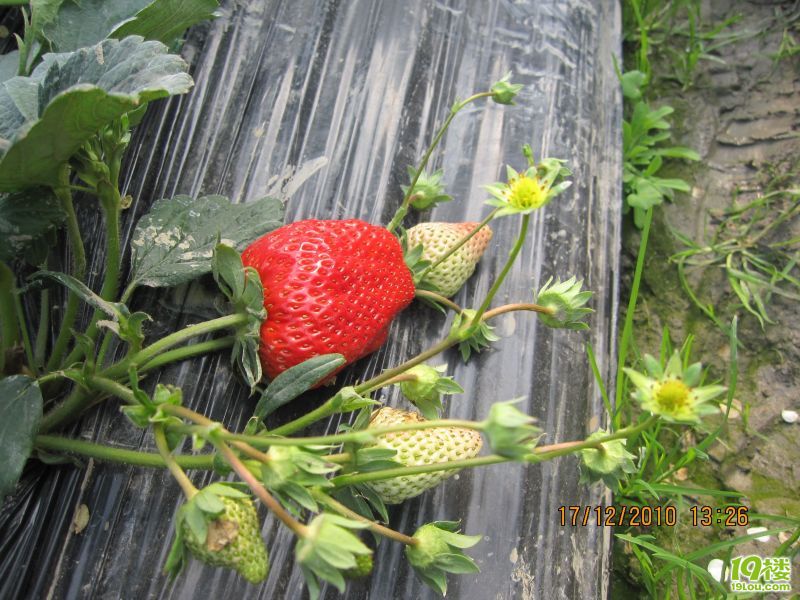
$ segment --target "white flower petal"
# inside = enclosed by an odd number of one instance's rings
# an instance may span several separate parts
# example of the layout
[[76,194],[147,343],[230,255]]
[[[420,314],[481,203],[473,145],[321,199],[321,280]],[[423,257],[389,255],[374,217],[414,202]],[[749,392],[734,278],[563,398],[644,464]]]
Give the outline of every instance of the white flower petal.
[[714,579],[722,583],[723,579],[724,562],[719,559],[712,559],[708,564],[707,569]]
[[[768,530],[766,527],[752,527],[747,529],[747,534],[750,535],[760,533]],[[755,538],[758,541],[763,543],[768,542],[771,538],[771,536],[762,536]]]

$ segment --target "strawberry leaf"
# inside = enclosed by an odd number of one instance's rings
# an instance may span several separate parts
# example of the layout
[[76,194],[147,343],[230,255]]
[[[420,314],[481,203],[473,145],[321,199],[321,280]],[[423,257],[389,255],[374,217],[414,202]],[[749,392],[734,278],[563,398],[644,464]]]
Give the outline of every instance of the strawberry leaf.
[[257,405],[253,415],[262,420],[280,407],[290,402],[317,384],[345,363],[345,358],[340,354],[327,354],[310,358],[288,369],[277,376],[269,385],[264,392]]
[[52,191],[46,188],[33,188],[25,191],[8,194],[0,194],[0,261],[8,262],[24,253],[31,264],[37,264],[41,262],[31,255],[36,252],[30,252],[44,243],[47,236],[55,231],[64,219],[65,215]]
[[42,395],[38,385],[33,379],[23,375],[16,375],[0,379],[0,462],[4,466],[0,470],[0,503],[6,495],[12,492],[33,449],[33,443],[42,415]]
[[165,46],[158,42],[145,42],[142,38],[133,36],[120,41],[106,40],[96,46],[69,53],[47,55],[29,77],[13,77],[0,86],[0,158],[0,190],[9,191],[37,185],[57,186],[60,169],[76,152],[102,128],[150,101],[176,94],[186,93],[193,84],[185,62],[178,56],[168,54]]
[[137,223],[131,242],[131,286],[167,287],[184,283],[212,271],[212,258],[214,250],[221,237],[224,244],[240,250],[256,238],[280,226],[283,220],[284,206],[278,199],[264,198],[245,204],[232,204],[223,196],[206,196],[195,199],[181,195],[173,198],[157,201],[148,213]]
[[218,5],[217,0],[81,0],[61,2],[54,19],[42,28],[41,35],[57,51],[68,51],[92,45],[106,38],[120,39],[130,35],[140,35],[150,40],[158,40],[167,44],[171,43],[193,24],[212,18]]

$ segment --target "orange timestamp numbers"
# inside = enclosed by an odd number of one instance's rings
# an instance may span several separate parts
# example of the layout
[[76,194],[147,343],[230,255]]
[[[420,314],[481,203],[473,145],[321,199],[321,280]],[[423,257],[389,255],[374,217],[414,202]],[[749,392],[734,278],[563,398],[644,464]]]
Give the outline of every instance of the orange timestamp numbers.
[[591,525],[602,526],[675,526],[677,522],[677,510],[675,506],[627,506],[575,505],[567,506],[563,505],[558,507],[561,526],[587,526]]

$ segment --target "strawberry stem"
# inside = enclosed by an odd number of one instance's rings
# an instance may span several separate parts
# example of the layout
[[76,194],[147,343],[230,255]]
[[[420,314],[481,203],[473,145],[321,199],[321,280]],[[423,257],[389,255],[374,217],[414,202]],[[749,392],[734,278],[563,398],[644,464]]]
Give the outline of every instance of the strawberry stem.
[[237,474],[272,513],[285,525],[300,538],[307,536],[308,528],[292,517],[255,477],[239,459],[229,446],[215,436],[211,436],[211,441]]
[[514,263],[524,243],[526,236],[530,219],[530,215],[526,214],[522,218],[519,235],[514,246],[510,252],[508,259],[503,269],[489,291],[484,301],[473,318],[470,329],[473,333],[476,330],[482,319],[483,314],[485,313]]
[[[121,201],[117,181],[105,180],[98,182],[97,195],[103,211],[106,228],[105,234],[106,238],[105,272],[103,284],[99,294],[102,299],[110,301],[114,300],[118,291],[121,262],[120,233],[120,207]],[[97,324],[103,314],[100,309],[95,309],[85,335],[95,341],[99,331]],[[76,345],[64,361],[67,365],[83,359],[84,346]],[[99,352],[98,363],[101,363],[105,350],[105,346]]]
[[[383,427],[377,427],[366,430],[351,431],[323,436],[301,437],[292,438],[274,435],[252,435],[236,434],[223,430],[215,432],[224,440],[237,444],[248,444],[254,447],[267,448],[271,446],[296,446],[337,445],[349,442],[362,442],[366,439],[393,433],[441,428],[459,428],[482,431],[484,423],[474,421],[450,419],[439,419],[435,420],[405,423]],[[202,434],[207,431],[201,427],[176,427],[172,430],[189,434]],[[165,412],[178,415],[175,405],[161,405]]]
[[512,304],[507,304],[485,312],[482,319],[485,321],[500,315],[511,312],[520,311],[530,311],[548,314],[554,314],[556,309],[532,303],[514,303]]
[[176,461],[170,450],[167,442],[163,424],[158,423],[154,425],[154,435],[157,448],[169,471],[180,486],[187,500],[191,500],[198,492],[197,488],[193,484],[186,474]]
[[320,502],[326,505],[342,515],[351,519],[369,524],[369,529],[373,532],[387,538],[409,546],[414,546],[419,544],[419,540],[384,526],[369,519],[350,509],[343,504],[325,494],[318,489],[312,489],[312,495]]
[[495,208],[490,214],[457,243],[446,251],[444,254],[418,274],[415,277],[415,285],[423,281],[426,274],[440,265],[465,244],[473,237],[484,227],[493,220],[500,208]]
[[[514,459],[498,455],[490,455],[481,457],[438,463],[405,467],[400,467],[368,472],[341,475],[330,479],[336,488],[375,481],[452,469],[460,469],[491,465],[506,462],[510,462]],[[654,415],[637,425],[628,427],[602,437],[587,441],[580,441],[566,442],[545,446],[540,446],[534,449],[532,454],[525,456],[523,460],[527,462],[541,462],[590,448],[600,449],[604,443],[623,438],[631,438],[648,428],[658,420],[658,416]]]
[[[427,350],[396,367],[389,369],[374,377],[360,384],[354,388],[357,393],[363,394],[375,389],[382,387],[395,377],[402,374],[409,369],[435,356],[459,343],[460,339],[456,336],[449,336]],[[335,398],[331,398],[317,408],[294,420],[272,430],[269,434],[284,436],[294,433],[320,420],[336,413]],[[509,304],[486,312],[480,319],[484,321],[504,313],[519,310],[549,313],[550,309],[534,304]]]
[[[234,327],[245,322],[247,318],[244,314],[234,314],[189,326],[160,340],[99,373],[99,377],[110,380],[127,378],[129,365],[133,364],[142,365],[141,371],[146,371],[172,362],[233,345],[234,337],[228,337],[198,343],[168,352],[169,348],[193,337],[228,327]],[[81,388],[76,388],[64,401],[45,415],[40,423],[40,432],[44,433],[74,421],[83,411],[96,403],[97,399]],[[58,377],[63,377],[63,373],[55,372],[40,378],[40,382]],[[119,391],[127,388],[120,386]],[[109,393],[117,395],[114,391]]]
[[427,149],[406,192],[401,205],[396,212],[391,221],[387,226],[388,231],[393,232],[407,214],[409,205],[416,185],[422,173],[426,167],[432,153],[444,135],[453,119],[457,113],[470,103],[479,99],[492,96],[493,92],[482,92],[469,97],[465,100],[457,103],[452,107],[450,112],[444,123],[437,133],[430,145]]
[[[59,172],[59,185],[52,189],[59,201],[62,209],[66,215],[66,228],[72,254],[72,275],[83,282],[85,276],[86,264],[85,250],[74,207],[73,199],[69,189],[69,165],[64,163]],[[72,291],[68,290],[67,302],[60,325],[60,330],[53,347],[47,366],[47,370],[51,371],[61,366],[63,357],[71,339],[79,304],[78,296]]]
[[[99,460],[145,467],[162,468],[168,466],[160,454],[118,448],[86,441],[51,435],[37,435],[34,441],[35,447],[42,450],[81,455]],[[214,456],[210,454],[202,455],[178,455],[173,457],[182,468],[210,470],[214,469]]]
[[428,290],[416,289],[415,294],[416,297],[430,300],[436,303],[442,304],[447,306],[456,312],[460,313],[463,309],[457,304],[444,296]]
[[260,439],[256,436],[243,436],[231,433],[222,427],[221,423],[216,422],[186,407],[165,403],[159,405],[159,409],[163,412],[195,422],[202,427],[189,427],[184,429],[180,427],[172,427],[176,431],[183,431],[187,433],[200,435],[206,438],[212,439],[208,427],[219,426],[212,434],[231,441],[232,445],[249,456],[265,464],[271,460],[266,454],[259,451],[247,442],[253,440]]

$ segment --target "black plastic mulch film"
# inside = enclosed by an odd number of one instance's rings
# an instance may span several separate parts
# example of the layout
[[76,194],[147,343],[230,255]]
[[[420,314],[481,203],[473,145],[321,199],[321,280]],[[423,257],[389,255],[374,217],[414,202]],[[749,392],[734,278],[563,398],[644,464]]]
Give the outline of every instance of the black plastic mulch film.
[[[550,275],[584,278],[595,294],[589,332],[552,331],[538,324],[533,314],[509,314],[495,322],[501,340],[464,366],[455,350],[440,357],[466,391],[447,403],[447,417],[483,419],[492,403],[524,396],[519,408],[537,417],[549,443],[578,439],[602,424],[603,407],[583,347],[589,341],[609,382],[614,365],[620,223],[620,96],[612,61],[620,47],[619,6],[606,0],[458,1],[233,1],[224,2],[219,19],[191,32],[182,51],[197,84],[189,94],[151,107],[127,154],[125,191],[135,199],[124,220],[125,241],[135,222],[156,198],[222,193],[241,203],[269,193],[290,194],[287,218],[355,218],[386,224],[401,199],[400,186],[455,100],[485,89],[511,69],[514,82],[526,85],[512,107],[479,102],[458,115],[435,155],[434,166],[443,169],[448,190],[457,200],[436,208],[430,221],[479,221],[487,212],[482,185],[503,179],[506,164],[524,169],[521,145],[530,142],[536,155],[567,159],[574,185],[534,217],[528,239],[496,302],[526,300]],[[0,511],[0,598],[160,599],[305,597],[301,574],[292,561],[293,537],[268,515],[262,530],[270,550],[271,572],[263,585],[253,587],[231,571],[208,568],[194,560],[173,584],[161,572],[172,538],[171,519],[181,501],[180,490],[165,471],[91,463],[81,470],[70,465],[29,468],[15,494]],[[469,553],[476,558],[481,574],[449,577],[448,597],[479,600],[517,598],[602,598],[607,591],[610,532],[594,526],[560,527],[559,505],[594,505],[609,500],[598,490],[578,485],[577,461],[572,456],[542,465],[502,465],[465,472],[391,512],[392,527],[409,533],[430,520],[462,520],[463,532],[484,537]],[[173,366],[151,380],[180,385],[189,404],[232,428],[241,427],[255,405],[229,368],[227,356],[214,356]],[[450,324],[440,313],[415,304],[394,321],[386,347],[342,373],[341,384],[365,378],[418,352],[446,335]],[[347,584],[346,598],[435,598],[408,567],[399,544],[383,542],[378,549],[372,579]],[[195,321],[206,308],[202,284],[171,292],[137,294],[133,302],[170,329]],[[113,402],[81,421],[74,434],[134,449],[153,447],[151,437],[128,425]],[[455,300],[469,306],[471,298],[482,298],[508,255],[518,230],[518,218],[493,222],[494,237],[480,268]],[[79,534],[69,532],[74,510],[83,503],[90,509],[89,525]],[[96,240],[89,240],[90,273],[98,271],[103,257]],[[325,392],[315,392],[298,401],[317,405]],[[99,215],[85,207],[84,218],[100,227]],[[287,407],[272,417],[287,420],[298,408]],[[212,477],[193,472],[195,484],[206,484]],[[386,390],[389,404],[398,404],[397,390]],[[316,430],[334,431],[336,418]],[[339,597],[329,585],[322,596]]]

